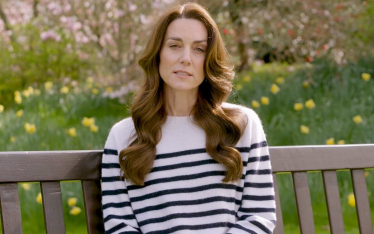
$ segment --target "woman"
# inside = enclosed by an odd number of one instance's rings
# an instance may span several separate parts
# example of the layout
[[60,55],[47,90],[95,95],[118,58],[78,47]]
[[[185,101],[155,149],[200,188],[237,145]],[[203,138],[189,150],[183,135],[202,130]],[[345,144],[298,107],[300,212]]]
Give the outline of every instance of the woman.
[[131,108],[131,116],[117,123],[112,127],[106,142],[102,162],[102,199],[104,220],[106,233],[272,233],[276,222],[274,193],[269,154],[265,136],[261,122],[256,113],[249,108],[225,102],[232,89],[233,68],[216,24],[207,11],[195,2],[173,7],[162,15],[156,25],[139,63],[145,73],[145,82]]

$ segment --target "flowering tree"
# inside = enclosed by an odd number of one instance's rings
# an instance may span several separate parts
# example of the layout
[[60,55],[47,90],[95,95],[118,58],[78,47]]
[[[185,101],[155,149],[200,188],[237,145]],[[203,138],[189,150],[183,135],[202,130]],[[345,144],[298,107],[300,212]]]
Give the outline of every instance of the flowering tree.
[[[100,82],[121,85],[138,78],[141,74],[136,60],[142,51],[156,18],[166,7],[183,1],[171,0],[138,1],[132,0],[87,0],[83,1],[65,0],[5,0],[0,3],[0,46],[3,56],[1,62],[0,83],[14,77],[8,86],[0,86],[0,92],[16,87],[28,85],[33,82],[40,82],[53,79],[77,79],[88,76],[93,76]],[[346,56],[362,49],[373,40],[365,40],[358,25],[366,22],[369,10],[367,2],[350,1],[339,3],[335,1],[289,0],[270,1],[266,0],[231,0],[213,1],[195,0],[210,10],[217,22],[229,50],[239,71],[246,70],[255,59],[260,59],[266,62],[276,61],[299,62],[312,62],[314,57],[323,54],[332,54],[338,62],[345,62]]]
[[[254,1],[248,0],[227,0],[225,1],[210,1],[205,4],[216,17],[218,22],[222,28],[222,32],[231,52],[238,56],[237,64],[240,70],[245,70],[254,59],[262,59],[266,62],[277,61],[298,62],[302,61],[311,62],[315,56],[325,52],[333,53],[339,62],[343,62],[345,54],[358,55],[353,53],[355,49],[364,50],[364,43],[359,43],[360,39],[354,36],[358,32],[359,23],[357,19],[363,16],[368,11],[366,2],[348,1],[344,2],[326,1],[298,0],[294,1],[284,0],[271,1],[263,0]],[[352,48],[353,44],[357,44],[356,48]],[[207,1],[199,1],[203,3]]]

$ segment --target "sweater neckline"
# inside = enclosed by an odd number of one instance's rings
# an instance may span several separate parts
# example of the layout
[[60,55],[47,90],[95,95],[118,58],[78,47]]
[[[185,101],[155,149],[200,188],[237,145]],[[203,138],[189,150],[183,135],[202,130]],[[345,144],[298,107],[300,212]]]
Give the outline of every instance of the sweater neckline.
[[188,122],[193,121],[193,115],[185,116],[171,116],[167,115],[166,122],[171,123],[184,123]]

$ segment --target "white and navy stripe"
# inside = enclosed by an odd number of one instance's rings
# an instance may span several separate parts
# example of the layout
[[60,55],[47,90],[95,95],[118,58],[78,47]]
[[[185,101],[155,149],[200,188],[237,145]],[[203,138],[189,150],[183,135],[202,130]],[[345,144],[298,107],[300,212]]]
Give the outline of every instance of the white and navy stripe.
[[161,142],[157,147],[157,152],[163,152],[156,155],[152,171],[146,175],[144,186],[135,185],[130,182],[121,179],[118,158],[119,150],[127,147],[121,139],[125,133],[133,130],[129,118],[118,123],[112,128],[105,145],[102,162],[102,199],[105,229],[107,233],[221,233],[272,233],[276,222],[274,192],[269,152],[267,144],[260,120],[254,112],[247,109],[250,122],[246,132],[238,143],[236,149],[241,153],[243,164],[243,175],[241,179],[235,182],[223,183],[222,180],[225,176],[225,167],[214,160],[207,154],[200,141],[193,141],[202,132],[196,132],[196,135],[186,134],[187,129],[193,128],[190,122],[180,119],[169,121],[179,121],[177,130],[172,122],[166,122],[163,128],[163,134],[171,134],[178,140],[176,144],[180,144],[181,150],[168,152],[166,143]]

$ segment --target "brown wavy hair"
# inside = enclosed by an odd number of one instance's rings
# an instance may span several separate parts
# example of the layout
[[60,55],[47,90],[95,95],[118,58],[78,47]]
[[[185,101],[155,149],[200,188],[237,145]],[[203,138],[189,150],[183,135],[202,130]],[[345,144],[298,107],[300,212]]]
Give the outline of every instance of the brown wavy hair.
[[174,20],[182,18],[199,20],[206,26],[208,33],[208,43],[204,65],[205,81],[200,84],[198,91],[198,98],[191,112],[194,122],[206,132],[206,151],[213,159],[227,168],[223,182],[235,181],[242,177],[242,164],[241,155],[235,147],[243,133],[246,123],[240,110],[232,108],[225,108],[220,105],[226,101],[232,89],[232,81],[234,77],[234,67],[222,39],[216,24],[206,9],[195,3],[187,3],[183,5],[175,6],[166,11],[157,22],[146,47],[138,63],[145,73],[145,81],[138,93],[131,107],[131,115],[136,131],[135,138],[129,146],[120,152],[119,159],[123,176],[134,184],[143,186],[145,176],[152,170],[156,152],[156,147],[162,136],[161,127],[165,122],[167,117],[163,87],[164,83],[159,74],[160,52],[168,25]]

